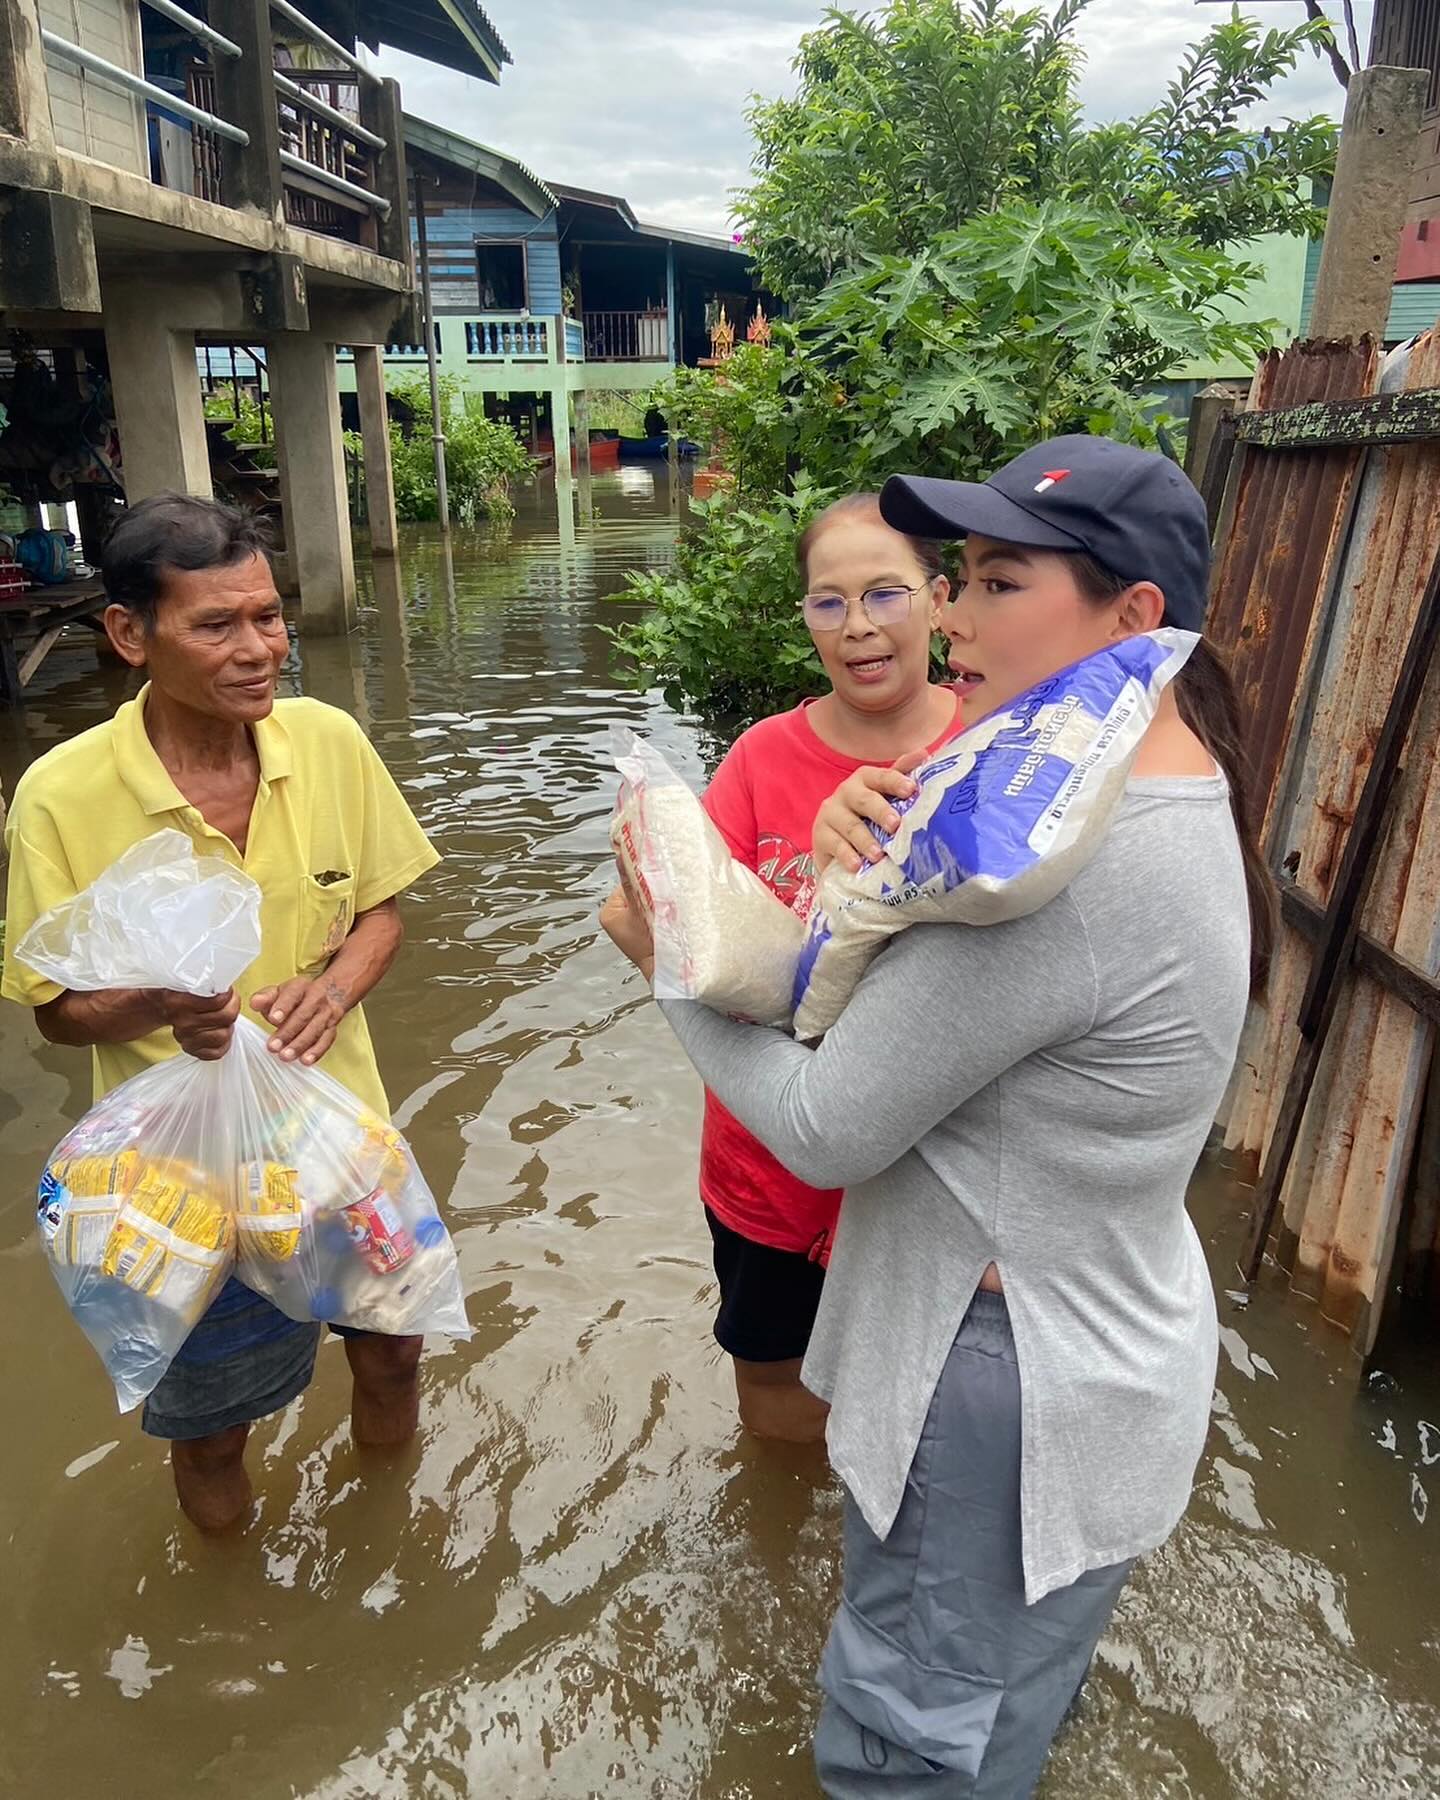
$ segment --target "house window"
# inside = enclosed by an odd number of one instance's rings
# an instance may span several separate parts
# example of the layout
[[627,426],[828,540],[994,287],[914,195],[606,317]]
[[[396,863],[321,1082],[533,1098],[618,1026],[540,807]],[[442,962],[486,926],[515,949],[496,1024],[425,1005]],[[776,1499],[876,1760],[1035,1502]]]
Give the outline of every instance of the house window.
[[523,311],[528,309],[529,302],[525,246],[520,242],[483,242],[476,245],[477,268],[480,310],[485,311]]

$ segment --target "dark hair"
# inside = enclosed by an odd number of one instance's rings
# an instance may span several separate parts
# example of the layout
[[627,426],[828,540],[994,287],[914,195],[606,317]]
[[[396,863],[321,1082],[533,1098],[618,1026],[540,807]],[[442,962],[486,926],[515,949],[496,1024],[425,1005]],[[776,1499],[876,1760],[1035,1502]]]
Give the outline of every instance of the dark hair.
[[[1228,783],[1234,820],[1243,860],[1251,927],[1251,991],[1258,996],[1264,991],[1278,925],[1276,888],[1260,849],[1251,793],[1252,776],[1243,740],[1243,728],[1237,693],[1229,670],[1210,644],[1201,638],[1176,681],[1176,694],[1182,717],[1218,764]],[[1088,553],[1062,553],[1084,598],[1097,605],[1112,601],[1134,584],[1116,575]]]
[[257,515],[224,503],[178,492],[164,492],[145,499],[124,512],[111,530],[102,554],[102,572],[108,600],[125,607],[140,618],[147,632],[154,629],[156,610],[168,570],[193,571],[233,566],[257,554],[269,558],[270,542],[265,522]]
[[[807,578],[808,558],[818,538],[829,525],[842,518],[866,516],[892,530],[881,514],[879,494],[874,492],[857,492],[833,502],[815,517],[800,535],[796,545],[796,562],[802,581]],[[936,540],[898,533],[903,536],[928,576],[933,579],[948,574],[942,544]]]

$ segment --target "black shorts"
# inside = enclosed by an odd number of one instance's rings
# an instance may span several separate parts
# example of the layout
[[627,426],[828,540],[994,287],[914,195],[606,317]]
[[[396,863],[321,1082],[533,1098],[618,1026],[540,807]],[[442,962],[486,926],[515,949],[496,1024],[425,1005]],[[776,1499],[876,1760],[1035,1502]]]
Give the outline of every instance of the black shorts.
[[777,1362],[803,1357],[809,1342],[824,1285],[825,1267],[802,1252],[784,1251],[750,1241],[724,1224],[707,1205],[705,1213],[714,1243],[714,1264],[720,1290],[720,1305],[714,1328],[716,1340],[732,1356],[750,1362]]

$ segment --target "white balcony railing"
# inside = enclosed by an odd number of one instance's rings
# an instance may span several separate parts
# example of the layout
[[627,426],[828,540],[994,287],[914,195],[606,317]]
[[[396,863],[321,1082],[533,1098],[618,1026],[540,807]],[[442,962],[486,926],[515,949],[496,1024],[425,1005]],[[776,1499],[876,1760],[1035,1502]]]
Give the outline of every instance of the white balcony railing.
[[[445,322],[447,329],[458,323],[463,329],[467,360],[472,363],[499,362],[552,362],[560,360],[556,320],[547,315],[484,314],[469,318]],[[586,346],[584,330],[579,321],[567,318],[563,322],[564,361],[584,361]]]
[[[545,365],[558,361],[556,320],[548,316],[527,317],[516,314],[486,314],[467,317],[446,314],[434,320],[436,358],[453,373],[463,350],[465,361],[472,366],[509,363]],[[427,355],[424,342],[391,342],[383,349],[386,361],[399,364],[423,363]],[[584,361],[584,335],[578,320],[564,320],[565,361]],[[339,347],[336,356],[343,364],[354,359],[349,347]]]
[[552,358],[552,321],[547,317],[519,317],[511,315],[483,315],[462,321],[467,356],[470,361],[524,361],[549,362]]

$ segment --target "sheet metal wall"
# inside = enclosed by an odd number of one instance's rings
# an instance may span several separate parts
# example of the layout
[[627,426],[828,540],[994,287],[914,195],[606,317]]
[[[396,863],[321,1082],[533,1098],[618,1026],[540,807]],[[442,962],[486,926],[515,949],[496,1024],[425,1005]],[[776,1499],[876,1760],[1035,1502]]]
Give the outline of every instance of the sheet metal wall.
[[[1248,732],[1267,799],[1269,850],[1276,867],[1288,858],[1301,890],[1322,903],[1327,899],[1440,535],[1440,442],[1374,450],[1248,452],[1232,534],[1223,554],[1215,598],[1216,637],[1231,650],[1243,687]],[[1373,1342],[1416,1161],[1431,1061],[1432,1031],[1412,1010],[1365,977],[1352,976],[1331,1034],[1288,1179],[1276,1249],[1294,1281],[1366,1349]],[[1400,789],[1362,922],[1364,930],[1433,976],[1440,968],[1440,678],[1434,672],[1410,737]],[[1298,1039],[1295,1020],[1310,967],[1309,945],[1288,928],[1283,934],[1266,1005],[1253,1015],[1229,1104],[1226,1142],[1261,1159],[1268,1146]],[[1293,382],[1282,388],[1274,364],[1262,369],[1255,388],[1262,405],[1306,380],[1343,398],[1345,381],[1372,381],[1354,347],[1299,346]],[[1421,1159],[1421,1187],[1405,1249],[1413,1281],[1439,1253],[1431,1157]],[[1384,383],[1412,389],[1440,387],[1440,336],[1426,334]],[[1355,482],[1361,481],[1348,547],[1340,543]]]

